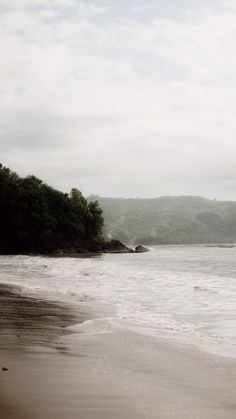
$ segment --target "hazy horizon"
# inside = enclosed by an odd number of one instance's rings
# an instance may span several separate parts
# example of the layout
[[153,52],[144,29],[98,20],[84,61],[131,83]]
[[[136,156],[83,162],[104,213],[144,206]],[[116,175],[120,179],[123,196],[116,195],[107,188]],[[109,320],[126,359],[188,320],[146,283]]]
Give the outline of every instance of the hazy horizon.
[[210,199],[227,200],[236,200],[236,144],[235,140],[236,126],[236,56],[235,52],[236,18],[236,2],[231,0],[145,0],[91,0],[2,0],[0,5],[1,67],[0,87],[1,91],[0,103],[1,113],[0,129],[1,163],[22,175],[34,174],[53,186],[67,192],[73,187],[77,187],[86,195],[95,194],[102,197],[124,197],[155,198],[165,196],[202,196]]
[[151,200],[171,198],[193,198],[206,200],[223,202],[224,201],[229,201],[236,202],[236,198],[235,200],[226,200],[222,199],[210,198],[205,196],[197,195],[164,195],[152,197],[145,197],[145,198],[137,196],[126,196],[128,197],[122,196],[103,196],[96,194],[92,194],[85,196],[88,198],[93,198],[93,196],[96,200],[96,197],[103,199],[113,199],[140,200]]

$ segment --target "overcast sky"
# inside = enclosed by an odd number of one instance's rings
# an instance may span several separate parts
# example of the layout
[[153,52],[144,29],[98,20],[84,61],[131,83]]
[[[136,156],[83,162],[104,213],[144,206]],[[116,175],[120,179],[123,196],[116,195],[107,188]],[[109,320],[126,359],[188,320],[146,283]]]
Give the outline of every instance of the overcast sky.
[[33,173],[55,187],[68,191],[73,187],[78,187],[86,195],[93,193],[103,196],[157,197],[163,195],[200,195],[212,198],[236,200],[236,0],[42,0],[0,0],[0,162],[23,175]]

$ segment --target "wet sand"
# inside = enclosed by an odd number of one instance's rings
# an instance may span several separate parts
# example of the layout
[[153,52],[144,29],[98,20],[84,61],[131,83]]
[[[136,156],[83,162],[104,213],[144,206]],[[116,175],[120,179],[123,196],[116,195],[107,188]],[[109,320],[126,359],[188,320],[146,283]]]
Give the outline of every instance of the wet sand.
[[[77,305],[66,303],[52,302],[27,296],[17,288],[2,285],[0,293],[0,419],[145,419],[235,419],[236,415],[235,389],[236,385],[236,360],[211,355],[189,346],[177,346],[169,342],[129,331],[119,326],[112,327],[100,318],[111,315],[109,307],[93,303],[81,302]],[[96,327],[90,322],[82,322],[98,317]],[[2,371],[2,367],[6,367],[9,371]]]

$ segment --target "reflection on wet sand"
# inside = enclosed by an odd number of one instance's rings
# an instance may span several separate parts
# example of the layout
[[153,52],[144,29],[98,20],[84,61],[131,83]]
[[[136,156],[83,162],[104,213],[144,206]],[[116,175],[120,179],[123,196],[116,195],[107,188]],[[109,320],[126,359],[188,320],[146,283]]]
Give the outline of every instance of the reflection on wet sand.
[[30,296],[25,296],[20,288],[15,287],[8,285],[1,285],[0,290],[0,349],[6,349],[15,348],[22,349],[27,346],[38,345],[44,345],[63,350],[63,346],[58,344],[57,337],[71,333],[67,327],[85,320],[88,316],[77,307],[70,306],[57,302],[48,301]]

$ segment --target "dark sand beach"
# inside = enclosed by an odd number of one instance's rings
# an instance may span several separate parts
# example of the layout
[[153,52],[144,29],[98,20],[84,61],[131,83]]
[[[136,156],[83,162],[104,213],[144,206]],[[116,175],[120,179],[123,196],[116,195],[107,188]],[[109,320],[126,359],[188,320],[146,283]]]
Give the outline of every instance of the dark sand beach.
[[[53,302],[26,295],[20,288],[1,285],[0,293],[0,368],[0,405],[1,419],[137,419],[166,419],[170,418],[183,419],[235,419],[236,415],[235,389],[236,385],[236,360],[206,353],[190,346],[179,345],[149,336],[136,333],[121,327],[105,328],[96,333],[88,326],[83,327],[82,323],[86,320],[109,316],[109,307],[89,302],[81,302],[77,305],[66,302]],[[9,369],[3,372],[2,367]]]

